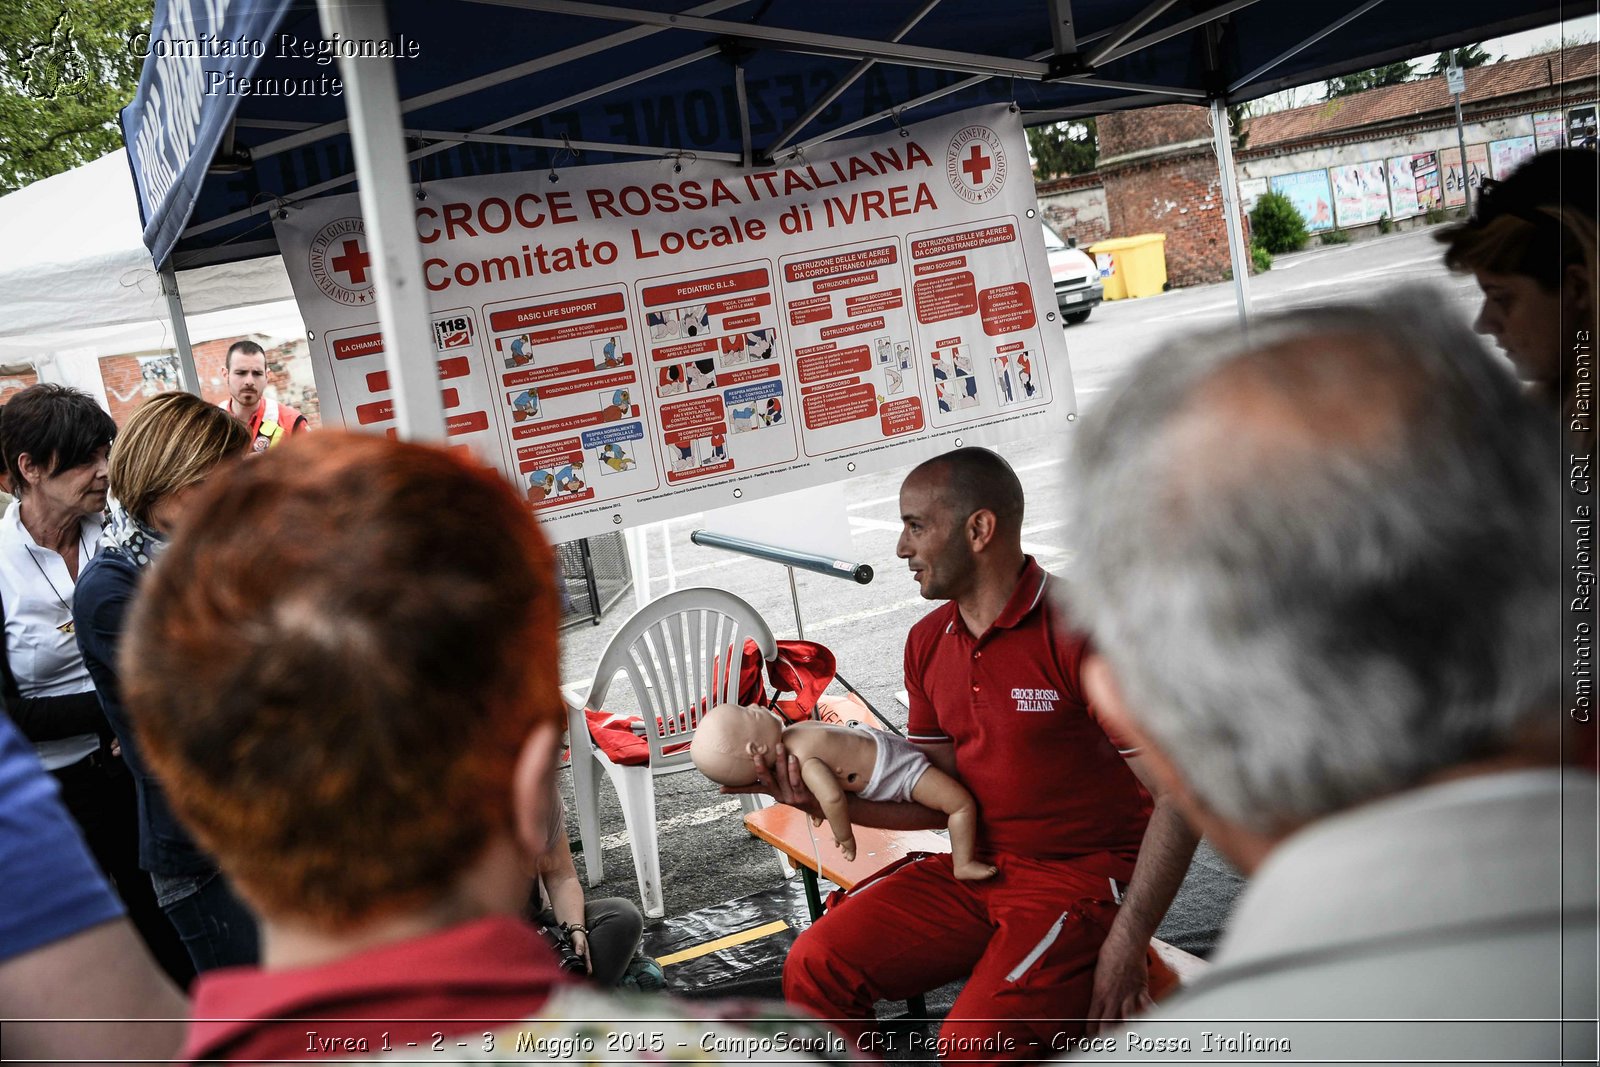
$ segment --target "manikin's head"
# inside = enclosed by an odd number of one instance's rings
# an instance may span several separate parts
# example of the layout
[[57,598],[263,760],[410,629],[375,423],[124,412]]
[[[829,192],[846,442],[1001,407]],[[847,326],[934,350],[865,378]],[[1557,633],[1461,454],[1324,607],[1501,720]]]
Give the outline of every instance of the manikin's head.
[[755,782],[754,757],[762,757],[762,762],[771,763],[784,725],[775,713],[759,706],[743,706],[735,704],[718,704],[702,716],[690,747],[691,759],[703,775],[722,786],[742,786]]

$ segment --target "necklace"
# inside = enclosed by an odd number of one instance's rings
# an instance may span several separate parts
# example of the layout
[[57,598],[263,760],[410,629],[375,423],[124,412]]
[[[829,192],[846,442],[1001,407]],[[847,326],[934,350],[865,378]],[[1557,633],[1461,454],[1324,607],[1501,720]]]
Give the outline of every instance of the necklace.
[[61,633],[71,635],[75,633],[75,626],[72,616],[72,610],[60,593],[40,563],[31,546],[27,546],[28,553],[42,577],[48,584],[63,610],[68,616],[67,621],[55,628]]

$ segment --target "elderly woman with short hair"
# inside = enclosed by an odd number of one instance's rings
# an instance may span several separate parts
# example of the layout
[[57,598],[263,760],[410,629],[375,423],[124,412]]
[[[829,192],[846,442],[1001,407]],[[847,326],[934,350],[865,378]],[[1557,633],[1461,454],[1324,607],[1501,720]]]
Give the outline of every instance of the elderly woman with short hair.
[[160,783],[146,764],[122,700],[117,660],[127,611],[147,568],[158,558],[169,534],[179,525],[196,492],[223,463],[245,453],[252,438],[244,425],[226,412],[190,393],[170,392],[151,398],[131,416],[109,455],[111,514],[100,553],[85,567],[78,582],[74,614],[78,644],[97,689],[101,708],[118,738],[138,793],[138,863],[149,875],[162,911],[180,938],[196,970],[253,963],[259,954],[254,917],[237,899],[211,857],[198,848],[170,808]]
[[100,546],[102,513],[107,503],[107,455],[117,428],[110,416],[86,393],[58,384],[38,384],[19,392],[6,403],[2,437],[4,458],[17,498],[0,519],[0,610],[4,613],[5,641],[0,671],[7,711],[60,787],[63,800],[105,875],[111,880],[153,954],[177,983],[186,984],[193,972],[185,953],[160,913],[148,879],[138,867],[134,789],[121,759],[117,757],[74,634],[73,605],[77,580]]

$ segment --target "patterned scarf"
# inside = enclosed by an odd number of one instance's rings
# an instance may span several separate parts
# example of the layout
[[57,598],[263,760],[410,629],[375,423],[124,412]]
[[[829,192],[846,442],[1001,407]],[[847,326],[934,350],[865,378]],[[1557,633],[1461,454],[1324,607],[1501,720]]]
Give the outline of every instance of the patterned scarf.
[[103,527],[103,545],[117,550],[141,569],[147,567],[165,548],[167,543],[163,537],[151,527],[135,518],[117,501],[113,499],[109,501],[108,514]]

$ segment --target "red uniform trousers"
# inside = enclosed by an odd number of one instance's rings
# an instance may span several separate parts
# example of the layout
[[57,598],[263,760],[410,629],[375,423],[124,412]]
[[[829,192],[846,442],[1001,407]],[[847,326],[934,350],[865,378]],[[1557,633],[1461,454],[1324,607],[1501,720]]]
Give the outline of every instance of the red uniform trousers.
[[1063,1050],[1062,1038],[1083,1034],[1098,952],[1117,910],[1109,879],[1074,861],[1042,861],[1002,855],[992,857],[1000,873],[985,882],[955,880],[948,854],[917,859],[856,887],[797,939],[783,972],[785,998],[827,1020],[860,1020],[835,1024],[853,1039],[872,1029],[874,1001],[905,999],[963,977],[968,979],[940,1031],[940,1055],[971,1062],[1047,1058]]

